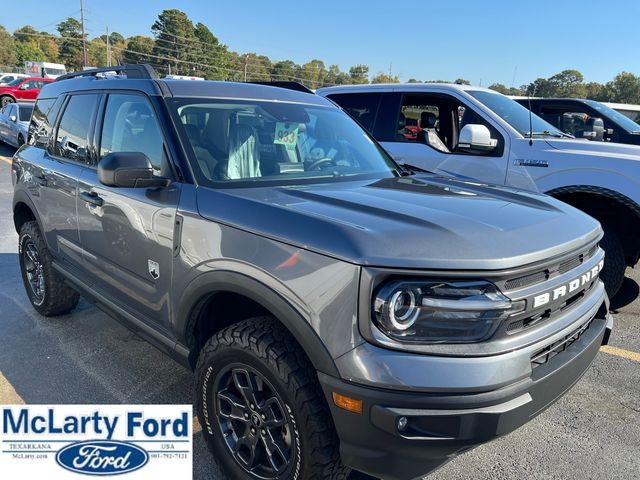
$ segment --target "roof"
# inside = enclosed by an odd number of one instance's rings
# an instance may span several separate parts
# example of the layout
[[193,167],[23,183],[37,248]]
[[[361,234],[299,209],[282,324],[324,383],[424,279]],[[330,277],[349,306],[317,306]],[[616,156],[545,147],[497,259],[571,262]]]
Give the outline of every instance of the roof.
[[334,105],[318,95],[277,87],[250,83],[211,81],[199,81],[160,79],[130,78],[115,76],[103,78],[92,76],[65,79],[49,83],[43,87],[40,94],[40,98],[50,98],[66,93],[78,91],[105,90],[131,90],[138,91],[151,95],[171,97],[239,99],[251,99],[267,101],[276,101],[328,106]]
[[470,90],[477,91],[486,91],[496,93],[494,90],[482,87],[449,83],[382,83],[380,84],[342,85],[322,88],[317,91],[318,94],[325,95],[338,92],[342,93],[372,91],[392,91],[413,92],[430,91],[434,89],[453,89],[461,91],[466,91]]

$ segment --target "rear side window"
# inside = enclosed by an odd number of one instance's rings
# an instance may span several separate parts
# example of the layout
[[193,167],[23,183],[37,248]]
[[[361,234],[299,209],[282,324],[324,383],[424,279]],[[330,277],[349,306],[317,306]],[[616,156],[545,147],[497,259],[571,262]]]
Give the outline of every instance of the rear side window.
[[329,95],[328,97],[339,105],[352,117],[356,120],[370,133],[372,134],[382,94],[380,93],[359,93],[357,94],[341,94]]
[[64,111],[57,131],[55,145],[55,155],[74,161],[82,163],[89,163],[88,144],[89,134],[98,100],[98,95],[75,95],[70,98]]
[[137,152],[144,153],[149,159],[156,175],[163,176],[168,174],[167,162],[164,153],[164,141],[156,117],[151,106],[145,97],[138,95],[111,94],[109,96],[104,116],[102,134],[100,146],[100,154],[101,158],[113,152]]
[[44,149],[49,143],[53,126],[58,113],[62,104],[63,99],[60,96],[57,100],[52,98],[44,99],[38,99],[35,105],[29,126],[28,137],[28,143]]

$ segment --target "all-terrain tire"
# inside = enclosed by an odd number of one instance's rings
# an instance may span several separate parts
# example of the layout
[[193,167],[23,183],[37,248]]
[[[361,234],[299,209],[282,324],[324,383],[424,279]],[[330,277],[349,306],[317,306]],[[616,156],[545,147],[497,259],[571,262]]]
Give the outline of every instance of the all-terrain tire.
[[[52,266],[52,258],[36,221],[28,221],[22,225],[19,235],[19,258],[23,281],[29,299],[34,308],[43,316],[54,316],[66,314],[76,307],[79,301],[80,295],[66,283],[64,279]],[[41,296],[35,293],[30,283],[28,275],[28,268],[32,268],[33,264],[29,265],[30,260],[27,254],[27,247],[34,245],[39,261],[38,271],[42,274],[42,289]]]
[[218,416],[217,385],[231,365],[250,368],[262,375],[273,387],[284,403],[294,426],[291,436],[297,438],[288,467],[276,478],[284,480],[342,480],[348,477],[350,470],[341,463],[339,452],[339,442],[326,401],[318,381],[316,372],[303,351],[288,331],[276,320],[270,317],[256,317],[233,325],[221,331],[208,340],[201,351],[196,369],[196,409],[208,448],[216,458],[223,472],[231,479],[256,479],[260,477],[246,471],[234,457],[223,436]]
[[600,243],[601,248],[605,251],[605,260],[604,267],[600,275],[600,277],[604,283],[609,298],[613,298],[619,290],[622,285],[626,268],[626,263],[623,246],[616,230],[609,225],[603,223],[604,236]]

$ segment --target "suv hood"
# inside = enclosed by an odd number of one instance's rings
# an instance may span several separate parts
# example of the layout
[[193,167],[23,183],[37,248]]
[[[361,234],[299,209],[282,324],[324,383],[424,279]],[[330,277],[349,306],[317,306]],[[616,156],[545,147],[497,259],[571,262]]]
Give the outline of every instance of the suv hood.
[[600,226],[594,219],[567,205],[544,195],[533,193],[522,193],[506,188],[498,188],[428,175],[367,181],[347,181],[291,187],[266,187],[214,189],[203,187],[197,189],[198,208],[203,217],[306,249],[361,265],[385,267],[430,269],[499,269],[516,267],[550,258],[580,247],[602,235]]
[[546,140],[547,144],[553,148],[561,151],[565,153],[569,153],[611,158],[616,157],[622,159],[640,161],[640,146],[619,143],[599,142],[584,140],[562,139],[564,140]]

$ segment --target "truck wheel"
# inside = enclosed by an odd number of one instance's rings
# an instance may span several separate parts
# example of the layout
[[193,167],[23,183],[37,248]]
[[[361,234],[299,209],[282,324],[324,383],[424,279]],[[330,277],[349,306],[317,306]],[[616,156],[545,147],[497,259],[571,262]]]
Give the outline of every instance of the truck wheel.
[[272,317],[256,317],[228,327],[209,339],[201,351],[196,369],[196,409],[209,450],[215,456],[224,472],[229,478],[298,480],[346,479],[350,470],[340,462],[338,439],[330,413],[313,367],[289,332]]
[[78,303],[80,295],[65,283],[64,279],[53,269],[51,257],[36,221],[30,221],[23,224],[19,236],[19,259],[24,285],[31,304],[43,316],[55,316],[65,314],[72,310]]
[[619,290],[624,279],[624,275],[626,268],[626,264],[624,252],[620,239],[616,230],[607,224],[603,224],[604,236],[599,244],[605,252],[605,260],[604,267],[600,275],[600,277],[604,283],[607,293],[610,298],[614,297]]
[[2,108],[6,106],[6,105],[10,103],[14,103],[16,101],[9,95],[5,95],[1,97],[0,98],[0,108]]

